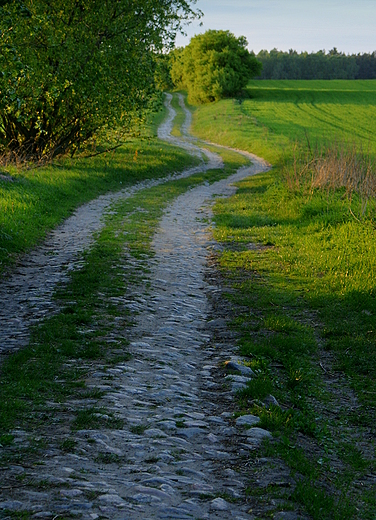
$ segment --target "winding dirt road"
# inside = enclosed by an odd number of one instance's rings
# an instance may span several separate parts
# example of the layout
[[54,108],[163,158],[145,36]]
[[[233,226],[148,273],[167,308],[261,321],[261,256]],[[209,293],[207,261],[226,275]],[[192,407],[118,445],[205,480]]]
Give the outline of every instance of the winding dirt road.
[[30,326],[38,322],[51,312],[56,310],[52,297],[57,284],[66,282],[69,278],[69,272],[80,267],[82,254],[93,242],[94,234],[103,227],[106,213],[116,201],[130,197],[139,191],[175,179],[184,178],[204,170],[223,167],[222,159],[217,155],[189,144],[170,135],[175,112],[170,105],[171,97],[167,97],[168,117],[158,130],[159,137],[183,148],[204,160],[201,165],[161,179],[140,182],[133,186],[115,193],[106,194],[80,207],[63,224],[53,231],[43,245],[27,255],[11,275],[0,283],[0,301],[7,304],[0,306],[0,356],[19,349],[28,343]]
[[[137,310],[136,325],[130,332],[132,360],[93,370],[86,382],[88,387],[106,392],[99,405],[123,420],[124,426],[75,431],[75,453],[66,453],[59,447],[72,433],[57,430],[37,432],[49,444],[40,459],[41,465],[16,464],[6,469],[8,482],[24,481],[32,484],[16,487],[4,486],[0,493],[0,511],[29,511],[30,518],[65,519],[74,515],[85,520],[105,518],[113,520],[168,519],[230,519],[244,520],[254,518],[245,494],[247,475],[241,470],[243,458],[247,458],[270,433],[257,427],[257,418],[235,422],[232,412],[233,392],[252,376],[252,371],[243,366],[235,354],[235,343],[223,320],[209,321],[212,311],[211,302],[217,298],[220,288],[206,277],[208,257],[217,246],[210,233],[211,208],[217,196],[231,196],[235,191],[233,183],[267,169],[266,162],[252,156],[253,165],[241,168],[235,175],[219,182],[199,186],[178,197],[166,210],[153,241],[154,256],[149,265],[148,281],[151,288],[146,295],[138,287],[123,296],[123,305],[131,311]],[[28,256],[15,274],[0,286],[0,300],[10,302],[6,310],[0,310],[0,341],[3,354],[18,348],[28,342],[28,327],[54,308],[51,297],[57,284],[69,279],[69,270],[80,268],[80,255],[93,241],[93,234],[103,226],[106,212],[117,199],[130,197],[137,191],[170,180],[164,179],[140,184],[118,193],[105,196],[81,208],[62,226],[54,232],[44,246]],[[159,137],[206,159],[201,166],[177,174],[173,178],[182,178],[199,171],[222,167],[221,157],[196,144],[188,134],[191,114],[187,110],[182,139],[170,136],[174,115],[169,95],[166,99],[169,117],[159,130]],[[230,358],[240,374],[226,380],[218,367]],[[20,446],[28,441],[29,433],[18,429],[13,432]],[[71,412],[82,408],[84,403],[72,400],[68,405]],[[222,340],[220,344],[213,339],[213,332],[220,330]],[[124,264],[124,275],[135,266],[135,262]],[[42,481],[43,491],[31,483]],[[279,477],[284,469],[277,468]],[[244,430],[244,425],[254,426]]]

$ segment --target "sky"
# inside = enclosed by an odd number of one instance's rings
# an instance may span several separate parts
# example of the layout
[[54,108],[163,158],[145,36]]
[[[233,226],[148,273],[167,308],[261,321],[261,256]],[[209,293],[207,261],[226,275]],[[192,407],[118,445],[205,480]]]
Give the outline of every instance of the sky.
[[345,53],[366,53],[376,51],[376,0],[198,0],[196,5],[204,14],[201,28],[198,21],[186,28],[187,37],[177,35],[176,46],[186,46],[192,36],[210,29],[228,30],[238,36],[246,36],[250,49],[257,53],[262,49],[270,50],[274,48],[285,51],[292,50],[314,52],[324,49],[328,51],[334,47]]

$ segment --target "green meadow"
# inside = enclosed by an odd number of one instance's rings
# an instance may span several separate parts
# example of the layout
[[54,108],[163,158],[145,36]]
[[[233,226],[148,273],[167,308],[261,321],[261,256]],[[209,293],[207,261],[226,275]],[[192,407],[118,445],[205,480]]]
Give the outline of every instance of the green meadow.
[[[239,183],[237,195],[218,202],[215,208],[215,236],[225,247],[217,260],[235,310],[232,325],[240,334],[240,351],[259,375],[239,396],[239,413],[252,413],[261,417],[261,425],[274,432],[276,441],[265,448],[265,454],[281,457],[290,468],[298,483],[294,490],[268,489],[269,498],[285,500],[286,510],[295,502],[315,519],[374,519],[376,512],[376,487],[372,476],[376,470],[375,448],[376,388],[376,243],[375,239],[376,209],[374,197],[361,198],[361,190],[352,191],[333,183],[315,184],[312,163],[319,164],[322,170],[333,168],[338,175],[351,164],[355,174],[360,164],[367,164],[368,181],[374,193],[376,173],[373,161],[376,154],[376,81],[252,81],[248,88],[249,99],[228,100],[194,108],[193,132],[204,139],[252,152],[269,160],[274,166],[270,171]],[[261,407],[260,402],[268,394],[274,395],[281,406]],[[255,499],[259,492],[252,484],[247,492]],[[351,150],[348,161],[339,161],[345,150]],[[360,174],[358,184],[365,182]],[[327,152],[331,145],[335,152]]]
[[195,113],[193,132],[203,139],[253,152],[274,164],[291,153],[291,143],[298,142],[313,147],[325,145],[330,141],[346,142],[360,146],[372,155],[376,155],[376,143],[374,138],[376,131],[376,80],[348,80],[277,81],[268,80],[264,81],[251,81],[246,92],[250,98],[226,100],[200,107]]

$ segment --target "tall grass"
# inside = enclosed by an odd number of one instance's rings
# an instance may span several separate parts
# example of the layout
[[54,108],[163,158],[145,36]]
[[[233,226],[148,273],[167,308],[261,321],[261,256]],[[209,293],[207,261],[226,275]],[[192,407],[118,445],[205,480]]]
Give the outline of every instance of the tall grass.
[[352,193],[358,193],[365,201],[376,196],[376,183],[375,160],[360,150],[354,144],[350,149],[335,143],[315,156],[312,167],[313,171],[312,187],[324,188],[328,187],[332,189],[341,188],[345,188],[348,195],[351,197]]
[[295,144],[293,159],[286,161],[282,169],[282,174],[290,191],[294,193],[298,191],[305,190],[311,193],[316,189],[327,191],[332,191],[344,189],[347,199],[351,202],[354,194],[357,194],[361,202],[361,216],[365,215],[369,202],[376,199],[376,162],[374,157],[363,151],[361,145],[348,145],[334,141],[333,143],[311,151],[304,150],[299,144]]

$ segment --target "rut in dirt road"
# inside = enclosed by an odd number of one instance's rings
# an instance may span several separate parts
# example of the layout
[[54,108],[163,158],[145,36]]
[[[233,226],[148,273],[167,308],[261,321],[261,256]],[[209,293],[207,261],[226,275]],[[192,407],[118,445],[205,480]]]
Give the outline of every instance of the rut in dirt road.
[[[235,344],[231,339],[219,349],[212,340],[212,327],[207,322],[210,309],[209,296],[215,295],[219,288],[204,281],[208,257],[215,246],[208,227],[214,196],[229,196],[235,192],[233,183],[267,168],[262,160],[242,169],[229,178],[212,184],[199,186],[178,197],[165,212],[153,241],[154,257],[148,261],[150,289],[145,293],[135,286],[132,294],[124,294],[122,304],[133,312],[137,309],[136,326],[130,331],[132,360],[91,372],[86,386],[106,392],[99,404],[125,422],[123,427],[75,431],[75,453],[65,453],[57,447],[69,432],[53,432],[57,439],[49,439],[50,446],[42,458],[43,465],[13,465],[6,470],[15,483],[20,474],[24,482],[44,482],[43,491],[26,486],[0,492],[0,511],[30,511],[30,518],[65,519],[74,515],[85,520],[105,518],[113,520],[168,519],[231,519],[244,520],[252,518],[245,495],[246,476],[236,468],[239,457],[249,455],[269,433],[257,427],[246,430],[235,424],[231,410],[233,395],[230,385],[218,384],[216,376],[220,363],[234,356]],[[238,365],[243,374],[235,377],[233,388],[245,383],[251,369]],[[142,260],[129,259],[124,264],[124,275],[141,264]],[[27,442],[27,432],[15,430],[15,443]],[[206,153],[191,142],[182,141],[182,145],[198,154]],[[210,153],[207,168],[220,165],[222,161]],[[172,114],[160,135],[166,138],[172,121]],[[82,403],[73,401],[66,404],[73,410],[82,407]],[[177,144],[180,139],[168,138]]]

